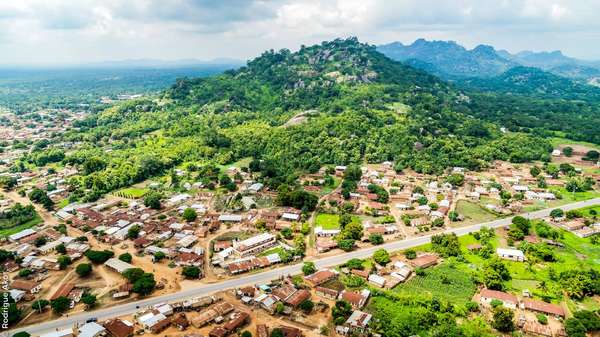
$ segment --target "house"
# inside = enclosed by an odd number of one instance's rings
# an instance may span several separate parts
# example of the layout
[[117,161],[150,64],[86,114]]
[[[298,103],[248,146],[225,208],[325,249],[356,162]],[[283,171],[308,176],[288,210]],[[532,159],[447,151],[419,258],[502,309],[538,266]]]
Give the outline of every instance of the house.
[[251,193],[257,193],[265,186],[261,183],[254,183],[248,187],[248,191]]
[[339,229],[330,229],[326,230],[324,229],[320,226],[316,227],[315,227],[314,231],[316,236],[319,237],[332,237],[337,235],[342,231]]
[[359,292],[353,291],[342,290],[339,295],[339,299],[347,302],[352,305],[353,309],[357,310],[362,308],[366,303],[370,295],[370,291],[368,289],[364,289]]
[[268,233],[263,233],[239,242],[234,242],[234,248],[240,255],[245,256],[253,254],[259,253],[273,246],[277,243],[276,237],[272,234]]
[[220,222],[240,222],[242,221],[242,217],[241,215],[233,214],[221,214],[223,215],[219,215],[218,220]]
[[527,298],[523,300],[522,307],[523,309],[532,311],[557,317],[565,317],[565,313],[562,307],[557,305]]
[[190,323],[189,322],[185,314],[184,313],[180,313],[172,320],[172,324],[179,330],[182,331],[188,328]]
[[497,248],[496,252],[498,256],[504,259],[521,262],[525,260],[525,256],[523,252],[520,250],[515,249]]
[[328,269],[324,269],[326,270],[321,270],[314,273],[310,275],[304,277],[304,279],[307,283],[313,287],[319,286],[320,285],[328,281],[337,277],[338,276],[338,272]]
[[41,283],[37,283],[32,281],[24,280],[15,280],[11,285],[11,289],[15,289],[24,291],[30,294],[35,294],[39,292],[42,288],[42,287]]
[[73,283],[64,283],[64,284],[60,286],[54,294],[50,297],[50,301],[54,300],[60,297],[67,297],[71,291],[75,288],[75,284]]
[[112,269],[120,274],[127,270],[128,269],[135,268],[134,266],[126,262],[120,260],[116,258],[111,258],[105,262],[105,266],[109,267],[108,268]]
[[437,255],[431,254],[424,254],[410,261],[411,264],[416,268],[426,268],[434,265],[438,263],[438,259]]
[[300,329],[294,327],[286,326],[279,326],[279,331],[280,329],[284,337],[301,337],[302,335],[302,333]]
[[370,283],[378,287],[382,288],[384,287],[386,283],[386,279],[383,277],[376,274],[370,274],[368,278],[369,283]]
[[296,213],[292,213],[287,212],[283,213],[281,217],[283,220],[292,221],[297,221],[300,219],[300,215]]
[[284,300],[284,303],[294,308],[298,307],[301,303],[311,298],[311,294],[308,290],[302,289],[301,289],[294,292]]
[[480,293],[480,303],[490,305],[493,300],[497,300],[502,302],[504,307],[512,309],[516,309],[518,304],[518,300],[516,296],[505,292],[487,289],[483,289]]
[[316,295],[322,297],[332,300],[334,300],[338,297],[339,293],[337,290],[318,286],[315,289]]
[[203,265],[204,261],[203,256],[195,253],[193,252],[182,252],[177,255],[174,260],[175,264],[179,266],[195,266],[199,267]]
[[27,229],[26,229],[16,233],[9,236],[9,240],[12,242],[16,242],[19,241],[24,238],[35,234],[37,233],[36,231],[30,228],[29,228]]
[[249,314],[245,312],[237,312],[232,315],[233,318],[223,326],[227,331],[232,332],[249,322],[250,318]]
[[129,337],[133,336],[134,327],[133,323],[126,320],[117,319],[113,319],[104,322],[103,325],[110,335],[114,337]]
[[100,336],[104,334],[106,329],[102,326],[99,324],[95,322],[88,322],[90,323],[86,323],[79,328],[79,332],[78,337],[96,337]]
[[368,325],[372,319],[372,315],[358,310],[354,310],[343,326],[337,326],[336,330],[339,334],[346,335],[353,333],[362,333],[367,331]]
[[214,327],[209,333],[209,337],[224,337],[228,335],[229,333],[230,332],[226,329],[222,327]]

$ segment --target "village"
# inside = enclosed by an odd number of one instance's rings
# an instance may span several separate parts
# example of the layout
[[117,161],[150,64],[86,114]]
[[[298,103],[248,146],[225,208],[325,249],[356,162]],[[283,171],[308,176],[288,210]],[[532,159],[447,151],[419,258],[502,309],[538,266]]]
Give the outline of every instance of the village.
[[[444,176],[431,176],[408,171],[396,172],[391,161],[359,167],[341,166],[324,167],[316,173],[301,176],[298,182],[300,190],[318,197],[313,211],[280,205],[278,192],[269,189],[248,170],[248,161],[216,168],[217,181],[206,181],[187,167],[176,168],[170,175],[116,191],[94,202],[70,201],[69,179],[79,173],[75,166],[51,165],[46,170],[20,173],[4,172],[17,185],[3,192],[0,208],[4,213],[29,204],[38,191],[54,205],[54,211],[47,211],[39,201],[35,203],[31,225],[14,228],[5,236],[1,249],[15,254],[3,259],[1,265],[11,278],[11,296],[26,313],[21,325],[33,324],[57,317],[126,303],[150,296],[157,296],[301,262],[377,246],[389,242],[439,234],[444,231],[571,203],[600,196],[595,186],[600,179],[597,163],[582,160],[587,151],[561,148],[554,150],[551,164],[512,164],[499,161],[484,171],[472,172],[459,167],[450,168]],[[106,322],[93,322],[44,337],[111,335],[117,337],[143,332],[168,335],[224,337],[242,328],[260,336],[272,336],[275,328],[287,337],[336,334],[343,335],[368,334],[371,314],[362,310],[368,302],[371,288],[392,289],[414,277],[416,272],[440,263],[440,255],[420,252],[418,257],[393,261],[387,268],[374,263],[370,270],[341,268],[317,271],[302,278],[290,274],[269,284],[224,291],[209,298],[195,298],[179,303],[169,303],[141,310],[133,317],[116,318]],[[484,308],[496,300],[519,312],[520,328],[547,336],[560,335],[560,323],[532,327],[527,319],[533,311],[562,319],[566,316],[564,309],[528,298],[482,289],[478,302]],[[600,223],[591,217],[554,214],[548,222],[581,238],[591,238],[600,232]],[[515,238],[496,251],[497,256],[524,261],[525,253],[512,248],[515,241],[542,242],[540,238]],[[329,315],[340,299],[352,307],[341,320]],[[575,180],[590,187],[584,191],[570,191],[568,184]],[[20,154],[3,154],[6,163]],[[560,244],[544,237],[547,244]]]

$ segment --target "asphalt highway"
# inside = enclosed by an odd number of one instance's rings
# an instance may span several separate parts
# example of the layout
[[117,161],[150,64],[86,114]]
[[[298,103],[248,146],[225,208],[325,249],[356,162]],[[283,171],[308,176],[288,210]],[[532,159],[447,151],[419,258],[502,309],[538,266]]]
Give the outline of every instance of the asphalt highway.
[[[70,315],[54,320],[40,323],[3,332],[1,336],[9,336],[20,331],[27,331],[33,336],[63,328],[73,327],[77,324],[83,324],[88,320],[94,318],[102,320],[134,313],[142,308],[161,303],[168,303],[180,301],[190,298],[210,295],[220,291],[255,284],[263,284],[286,275],[292,275],[301,273],[302,262],[256,273],[244,275],[234,279],[230,279],[211,284],[203,283],[193,288],[165,295],[143,299],[134,302],[113,306],[107,308]],[[312,259],[318,269],[339,265],[353,258],[366,258],[371,256],[375,250],[383,248],[389,251],[398,251],[422,245],[430,242],[431,235],[426,235],[413,238],[391,242],[380,245],[332,256]],[[483,227],[499,228],[510,224],[512,217],[508,217],[499,220],[446,230],[446,234],[452,232],[460,236],[476,231]],[[600,198],[597,198],[556,207],[566,211],[600,204]],[[519,215],[532,219],[548,217],[553,208],[527,213]]]

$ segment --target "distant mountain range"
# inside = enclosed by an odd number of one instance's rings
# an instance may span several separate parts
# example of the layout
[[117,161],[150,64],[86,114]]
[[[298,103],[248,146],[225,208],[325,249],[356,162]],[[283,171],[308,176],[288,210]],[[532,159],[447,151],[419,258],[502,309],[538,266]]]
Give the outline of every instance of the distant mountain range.
[[469,50],[453,41],[428,41],[424,39],[418,39],[409,45],[405,45],[400,42],[396,42],[379,46],[378,50],[390,58],[404,62],[432,73],[445,79],[482,78],[488,78],[498,76],[510,69],[518,66],[533,67],[561,76],[580,81],[584,81],[594,84],[600,76],[600,62],[585,61],[565,56],[560,51],[544,52],[523,51],[516,54],[512,54],[504,50],[496,50],[493,46],[481,45]]

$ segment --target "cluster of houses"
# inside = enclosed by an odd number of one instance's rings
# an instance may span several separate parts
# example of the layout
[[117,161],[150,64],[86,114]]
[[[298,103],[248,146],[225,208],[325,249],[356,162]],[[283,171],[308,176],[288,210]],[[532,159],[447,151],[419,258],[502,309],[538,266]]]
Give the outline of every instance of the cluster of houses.
[[586,220],[582,218],[568,219],[564,217],[558,218],[551,218],[550,221],[553,222],[564,229],[572,233],[581,238],[585,238],[600,233],[600,221],[592,223],[586,223]]
[[530,298],[528,292],[524,291],[524,296],[521,300],[515,295],[500,291],[487,289],[482,289],[477,296],[482,307],[489,308],[494,305],[501,305],[512,310],[517,311],[517,325],[527,333],[544,336],[567,336],[561,323],[557,325],[561,328],[555,328],[550,324],[540,324],[535,314],[541,314],[559,322],[565,318],[565,309],[560,305],[541,301]]

